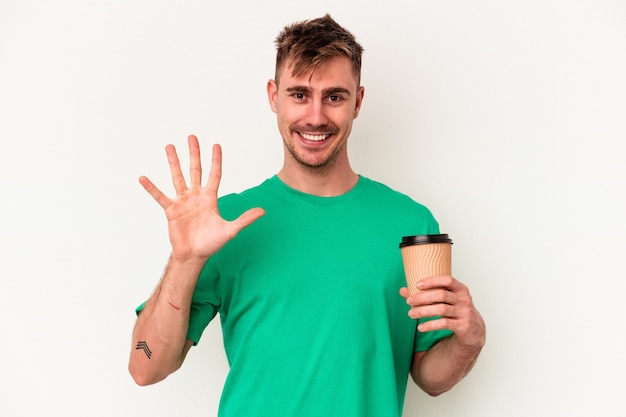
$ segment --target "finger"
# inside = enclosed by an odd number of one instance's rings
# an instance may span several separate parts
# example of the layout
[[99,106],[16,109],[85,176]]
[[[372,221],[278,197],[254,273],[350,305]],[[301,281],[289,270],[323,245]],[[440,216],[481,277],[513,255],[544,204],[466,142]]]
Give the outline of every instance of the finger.
[[455,325],[454,320],[447,318],[437,318],[429,320],[420,322],[416,328],[421,332],[426,332],[438,330],[450,330],[456,333],[455,330]]
[[417,285],[418,289],[424,291],[438,288],[442,288],[451,289],[454,284],[454,280],[451,276],[447,275],[448,276],[438,276],[428,277],[418,281]]
[[457,297],[453,292],[448,290],[444,288],[438,288],[422,291],[407,298],[407,304],[414,306],[420,306],[436,304],[441,303],[450,304],[454,304]]
[[429,305],[424,305],[417,307],[411,308],[409,312],[409,316],[413,318],[421,318],[442,317],[451,318],[449,319],[457,318],[457,314],[455,312],[453,307],[449,305],[441,303]]
[[409,295],[409,291],[407,287],[401,287],[399,291],[400,295],[404,298],[407,299]]
[[195,135],[191,135],[188,137],[188,141],[190,160],[190,187],[200,187],[201,183],[202,170],[201,163],[200,149],[197,137]]
[[187,187],[184,177],[181,170],[180,164],[175,147],[172,145],[167,145],[165,149],[170,169],[173,184],[177,195],[179,195],[186,191]]
[[163,193],[145,176],[140,176],[139,181],[143,187],[154,199],[161,207],[165,209],[170,204],[171,200]]
[[214,144],[212,150],[212,160],[207,185],[207,189],[215,194],[216,198],[221,178],[222,170],[222,152],[220,144]]

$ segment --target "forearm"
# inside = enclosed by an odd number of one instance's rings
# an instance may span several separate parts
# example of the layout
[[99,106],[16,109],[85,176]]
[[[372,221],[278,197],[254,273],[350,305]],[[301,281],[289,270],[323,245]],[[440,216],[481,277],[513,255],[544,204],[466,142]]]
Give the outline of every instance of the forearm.
[[424,353],[420,360],[414,360],[411,369],[411,375],[416,384],[427,393],[432,396],[437,396],[449,390],[453,387],[467,375],[473,367],[477,359],[482,348],[482,344],[478,346],[462,346],[458,341],[455,335],[452,336],[439,342],[428,351]]
[[204,263],[199,261],[187,262],[174,261],[170,260],[162,279],[137,319],[133,333],[130,359],[129,364],[129,370],[135,381],[140,385],[146,385],[159,382],[180,367],[188,350],[187,341],[187,335],[191,302],[198,276]]

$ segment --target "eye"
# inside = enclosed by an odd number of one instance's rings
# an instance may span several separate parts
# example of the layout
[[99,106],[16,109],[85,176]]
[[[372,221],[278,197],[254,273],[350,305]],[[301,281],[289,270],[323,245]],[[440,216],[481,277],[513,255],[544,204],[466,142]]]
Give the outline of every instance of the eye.
[[298,100],[303,100],[305,98],[305,94],[303,93],[295,93],[294,92],[293,97]]
[[342,101],[342,97],[338,95],[332,95],[328,97],[328,100],[333,103],[338,103],[338,102]]

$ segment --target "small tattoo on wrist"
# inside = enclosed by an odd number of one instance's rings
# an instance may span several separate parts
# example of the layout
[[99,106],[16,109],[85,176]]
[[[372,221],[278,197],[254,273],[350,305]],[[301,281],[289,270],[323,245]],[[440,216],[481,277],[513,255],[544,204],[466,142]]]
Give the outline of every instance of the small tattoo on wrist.
[[136,350],[140,350],[139,349],[143,350],[146,355],[149,358],[147,359],[151,359],[152,353],[147,344],[145,341],[139,341],[136,346]]

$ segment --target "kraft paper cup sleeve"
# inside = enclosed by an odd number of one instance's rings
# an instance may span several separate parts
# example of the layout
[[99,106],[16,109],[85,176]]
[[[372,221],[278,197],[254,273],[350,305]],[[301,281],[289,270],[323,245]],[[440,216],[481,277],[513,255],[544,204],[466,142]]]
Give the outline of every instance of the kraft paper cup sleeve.
[[447,234],[437,234],[435,235],[423,235],[407,236],[403,237],[400,246],[407,284],[410,294],[421,292],[416,286],[418,281],[431,276],[451,275],[451,249],[452,241]]

